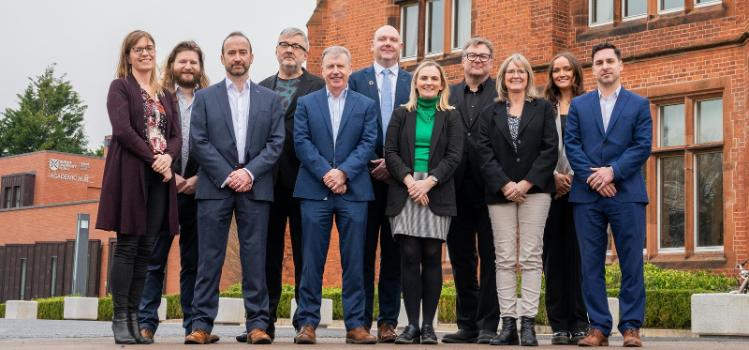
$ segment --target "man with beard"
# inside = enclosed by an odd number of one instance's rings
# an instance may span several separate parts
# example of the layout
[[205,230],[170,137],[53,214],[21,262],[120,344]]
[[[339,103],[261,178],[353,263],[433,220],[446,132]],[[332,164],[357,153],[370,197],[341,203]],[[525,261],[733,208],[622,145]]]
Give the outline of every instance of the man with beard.
[[[492,104],[497,96],[494,80],[489,77],[493,61],[493,47],[489,40],[477,37],[469,40],[463,47],[462,67],[464,72],[464,81],[451,86],[450,103],[460,111],[465,133],[464,155],[455,173],[456,196],[458,215],[453,219],[447,238],[447,245],[457,293],[456,309],[458,332],[447,334],[441,339],[445,343],[471,343],[475,342],[487,344],[496,334],[499,321],[499,309],[496,285],[495,256],[492,230],[484,194],[484,182],[481,175],[479,155],[475,147],[477,141],[479,125],[478,116],[485,107]],[[477,266],[480,274],[480,280],[477,276]]]
[[[266,281],[269,298],[269,309],[271,322],[268,328],[268,333],[273,339],[275,335],[274,324],[277,318],[277,310],[281,295],[282,281],[282,269],[285,246],[284,238],[288,219],[294,265],[295,285],[299,287],[302,269],[301,246],[301,223],[299,201],[292,196],[299,167],[299,161],[294,153],[293,132],[297,98],[322,88],[326,85],[322,79],[306,71],[302,66],[307,59],[309,44],[306,34],[298,28],[286,28],[280,32],[276,48],[276,53],[280,71],[262,81],[260,85],[277,92],[281,99],[286,134],[283,151],[275,171],[274,201],[270,210],[266,256]],[[237,337],[238,341],[245,342],[246,333]],[[295,286],[295,299],[298,300],[298,290]],[[296,317],[293,317],[293,325],[297,329]]]
[[[197,213],[197,204],[195,200],[198,167],[190,148],[189,142],[190,120],[195,90],[208,86],[209,82],[204,73],[204,55],[199,46],[193,41],[184,41],[177,44],[168,57],[162,82],[162,86],[174,94],[178,103],[182,134],[181,157],[176,159],[173,166],[178,194],[178,207],[180,230],[179,242],[180,250],[180,301],[183,314],[183,325],[187,335],[190,331],[193,315],[192,303],[198,262]],[[139,322],[141,336],[152,340],[160,321],[157,311],[160,305],[168,256],[174,236],[169,234],[162,234],[157,238],[149,264],[144,288],[139,307]]]
[[284,131],[281,101],[276,93],[249,81],[249,69],[253,59],[252,49],[249,39],[240,32],[233,32],[226,37],[222,45],[221,61],[227,72],[226,79],[197,93],[192,111],[190,137],[194,155],[200,167],[196,196],[198,203],[199,253],[197,278],[193,303],[194,313],[192,332],[184,339],[187,344],[205,344],[217,340],[211,333],[218,310],[220,277],[225,257],[230,223],[233,215],[236,220],[242,270],[242,285],[246,318],[247,342],[253,344],[268,344],[273,341],[266,332],[269,323],[268,296],[265,281],[266,240],[270,205],[273,200],[273,170],[283,148]]
[[365,308],[366,327],[370,328],[373,319],[375,264],[378,239],[380,244],[380,267],[378,285],[379,306],[378,327],[378,342],[391,343],[395,341],[396,335],[395,330],[400,309],[400,260],[399,247],[392,235],[390,226],[385,211],[387,199],[389,173],[383,157],[383,147],[385,134],[394,108],[408,102],[410,92],[411,74],[398,66],[402,44],[399,32],[393,26],[385,25],[376,30],[372,43],[372,50],[374,57],[373,65],[352,74],[349,80],[350,89],[360,93],[374,100],[377,116],[377,127],[378,131],[375,149],[369,164],[375,196],[374,200],[369,203],[367,223],[367,231],[365,243],[363,276],[366,297]]

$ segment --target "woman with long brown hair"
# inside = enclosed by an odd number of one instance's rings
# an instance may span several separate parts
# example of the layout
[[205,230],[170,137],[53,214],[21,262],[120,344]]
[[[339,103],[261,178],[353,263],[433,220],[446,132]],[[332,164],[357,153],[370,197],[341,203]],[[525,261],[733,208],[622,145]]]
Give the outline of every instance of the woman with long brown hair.
[[113,331],[116,344],[152,343],[140,335],[137,318],[138,307],[145,280],[147,266],[157,235],[161,233],[176,234],[178,230],[176,188],[171,168],[173,159],[178,157],[181,147],[181,135],[179,123],[171,94],[166,93],[159,82],[156,61],[155,41],[149,33],[137,30],[127,34],[122,44],[115,80],[111,83],[107,99],[108,114],[112,125],[112,139],[106,159],[96,228],[116,232],[117,241],[109,274],[113,305]]
[[553,331],[552,344],[558,345],[575,344],[586,335],[588,327],[587,311],[582,298],[580,263],[580,254],[573,217],[572,204],[568,202],[572,182],[573,172],[566,156],[563,144],[563,133],[570,104],[573,98],[584,93],[583,75],[582,66],[571,53],[564,52],[558,54],[550,61],[547,84],[544,92],[545,98],[555,106],[556,114],[556,127],[559,139],[558,148],[558,159],[554,173],[555,188],[544,232],[543,257],[546,286],[546,295],[545,302],[549,321]]

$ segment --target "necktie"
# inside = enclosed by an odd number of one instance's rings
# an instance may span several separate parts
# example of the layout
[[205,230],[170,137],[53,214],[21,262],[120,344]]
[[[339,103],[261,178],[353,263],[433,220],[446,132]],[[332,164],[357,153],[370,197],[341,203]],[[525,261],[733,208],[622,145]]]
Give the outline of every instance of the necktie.
[[382,140],[384,145],[384,140],[389,122],[390,121],[393,109],[393,95],[392,93],[393,89],[390,77],[392,73],[389,69],[384,69],[382,72],[383,77],[382,81],[380,99],[381,118],[382,124]]

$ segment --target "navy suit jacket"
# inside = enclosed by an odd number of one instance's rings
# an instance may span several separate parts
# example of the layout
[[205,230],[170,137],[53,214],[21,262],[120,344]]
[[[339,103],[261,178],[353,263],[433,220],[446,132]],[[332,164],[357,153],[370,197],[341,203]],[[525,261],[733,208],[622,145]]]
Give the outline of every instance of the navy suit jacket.
[[[364,95],[374,100],[377,119],[377,138],[375,144],[375,155],[373,159],[383,157],[383,149],[384,143],[383,134],[383,130],[387,130],[388,125],[383,125],[381,114],[379,94],[375,74],[374,66],[369,66],[351,74],[349,78],[349,89]],[[397,80],[395,88],[395,97],[393,111],[400,106],[407,103],[409,99],[412,74],[400,68],[399,68]]]
[[652,138],[652,122],[648,100],[622,88],[613,109],[607,130],[604,130],[599,98],[597,89],[573,99],[568,114],[564,136],[566,155],[575,174],[569,199],[572,203],[592,203],[602,197],[585,182],[592,172],[591,167],[612,166],[614,174],[614,182],[617,192],[613,199],[623,202],[648,203],[648,197],[641,169],[650,154]]
[[[200,166],[196,195],[196,199],[223,199],[229,197],[235,192],[227,186],[221,189],[221,185],[238,164],[236,142],[225,79],[220,82],[200,90],[196,93],[191,116],[191,149]],[[273,201],[273,177],[272,171],[283,149],[284,136],[283,112],[279,96],[274,92],[250,81],[250,106],[245,148],[245,163],[244,168],[250,171],[254,178],[252,189],[245,193],[250,199],[264,201]]]
[[322,181],[325,174],[333,168],[341,169],[347,176],[347,191],[341,196],[348,201],[370,201],[375,199],[368,170],[368,163],[373,153],[377,130],[377,116],[374,101],[350,89],[347,94],[335,146],[333,144],[332,127],[327,95],[327,89],[321,89],[298,99],[294,120],[294,144],[297,156],[301,163],[293,195],[298,198],[317,200],[322,200],[333,194]]

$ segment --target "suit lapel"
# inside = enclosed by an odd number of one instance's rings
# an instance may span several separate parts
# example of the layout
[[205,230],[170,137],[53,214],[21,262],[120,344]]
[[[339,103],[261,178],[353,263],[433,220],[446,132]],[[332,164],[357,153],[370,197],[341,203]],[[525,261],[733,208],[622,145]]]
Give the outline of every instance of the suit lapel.
[[398,72],[398,76],[396,85],[394,105],[394,109],[398,107],[398,101],[403,101],[404,103],[408,101],[410,93],[410,83],[408,73],[404,70],[399,68]]
[[317,93],[316,99],[318,103],[318,107],[321,112],[322,110],[322,118],[324,122],[332,143],[333,137],[332,131],[332,127],[330,113],[327,98],[327,89],[322,89]]
[[[366,83],[369,91],[369,96],[372,96],[372,98],[375,102],[378,110],[379,110],[380,103],[378,87],[376,81],[375,71],[373,66],[370,66],[365,73],[365,77],[367,81]],[[381,120],[380,116],[378,116],[378,120]]]
[[434,152],[436,148],[437,143],[439,140],[442,133],[447,115],[448,112],[436,110],[435,115],[434,123],[433,127],[430,142],[429,163],[434,157]]
[[471,125],[465,104],[465,94],[466,84],[464,80],[458,87],[454,97],[456,102],[454,107],[458,108],[461,115],[461,119],[464,125],[466,131],[470,130]]
[[218,90],[217,92],[218,96],[218,103],[221,109],[224,116],[224,120],[230,135],[236,145],[236,136],[235,136],[231,109],[229,105],[229,97],[228,97],[226,81],[224,80],[217,86]]
[[594,121],[601,135],[605,136],[605,132],[603,127],[603,123],[601,109],[597,90],[590,93],[589,108],[593,111],[593,115]]
[[607,134],[612,130],[616,122],[620,116],[623,109],[627,102],[629,95],[622,87],[616,101],[609,121],[608,127],[606,131]]
[[495,126],[499,131],[505,138],[509,144],[512,144],[512,139],[507,121],[507,115],[506,108],[504,102],[499,104],[495,104],[494,110]]
[[415,139],[416,123],[416,110],[407,112],[405,123],[406,143],[406,147],[409,153],[408,155],[410,162],[411,166],[413,166],[414,160]]
[[260,94],[258,90],[258,86],[254,83],[250,82],[250,106],[248,114],[248,121],[246,135],[245,150],[246,154],[249,150],[252,132],[256,129],[256,125],[258,120],[260,108]]
[[341,134],[341,132],[344,128],[350,118],[351,113],[354,105],[356,103],[356,99],[354,95],[351,90],[348,90],[344,105],[344,109],[341,118],[340,124],[338,130],[338,134],[336,137]]
[[529,101],[531,102],[526,101],[521,115],[518,133],[518,135],[521,135],[527,126],[536,116],[536,111],[537,103],[534,101]]

